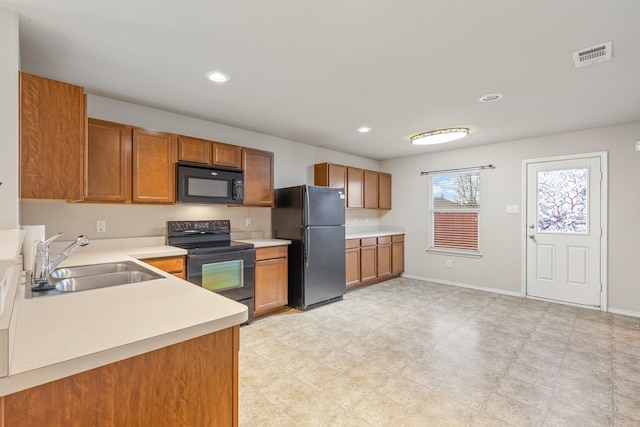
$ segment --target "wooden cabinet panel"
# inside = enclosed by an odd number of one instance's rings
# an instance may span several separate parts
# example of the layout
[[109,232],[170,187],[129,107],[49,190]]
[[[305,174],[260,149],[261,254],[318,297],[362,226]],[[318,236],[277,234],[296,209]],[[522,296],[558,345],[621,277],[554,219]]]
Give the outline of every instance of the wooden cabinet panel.
[[211,142],[205,140],[182,136],[178,136],[178,160],[181,161],[209,164],[212,158],[211,149]]
[[321,186],[325,186],[335,188],[347,188],[347,167],[340,165],[328,163],[314,164],[314,185]]
[[348,240],[347,240],[345,261],[346,281],[346,285],[347,291],[361,284],[360,277],[360,254],[359,241],[358,239],[354,239],[356,243],[356,247],[349,247]]
[[243,166],[245,177],[244,202],[243,205],[250,206],[273,207],[274,195],[274,158],[273,153],[254,149],[243,148]]
[[378,209],[378,173],[373,171],[365,170],[363,172],[363,190],[364,208],[374,209]]
[[404,235],[392,235],[392,274],[397,275],[401,275],[404,271]]
[[386,277],[391,275],[392,265],[391,242],[391,238],[392,237],[388,236],[378,238],[377,251],[377,277],[380,279],[385,279]]
[[57,426],[74,427],[97,426],[113,427],[122,426],[238,426],[238,365],[239,327],[230,328],[160,349],[75,375],[5,396],[3,404],[4,420],[0,420],[2,426]]
[[363,170],[358,168],[347,167],[347,208],[363,208]]
[[132,201],[142,203],[159,203],[170,204],[175,202],[175,140],[173,134],[136,128],[133,131],[133,171],[132,175],[133,183]]
[[377,277],[377,258],[376,245],[372,246],[362,246],[360,249],[360,260],[361,264],[360,277],[361,282],[364,283],[375,280]]
[[86,133],[86,99],[83,88],[65,83],[21,72],[19,76],[20,161],[20,198],[45,199],[62,199],[76,201],[84,199],[84,168]]
[[378,208],[391,210],[391,174],[384,173],[380,172],[378,175]]
[[255,276],[254,315],[258,316],[283,307],[288,304],[288,246],[274,246],[276,247],[257,248],[255,254]]
[[241,169],[242,165],[242,147],[216,142],[212,142],[212,164],[220,166],[230,167],[232,168]]
[[85,201],[108,202],[118,202],[123,203],[131,199],[131,127],[125,125],[89,118],[88,123],[86,184],[86,194]]
[[144,262],[162,270],[175,276],[186,280],[185,256],[173,256],[171,257],[162,257],[156,258],[142,259],[140,260]]

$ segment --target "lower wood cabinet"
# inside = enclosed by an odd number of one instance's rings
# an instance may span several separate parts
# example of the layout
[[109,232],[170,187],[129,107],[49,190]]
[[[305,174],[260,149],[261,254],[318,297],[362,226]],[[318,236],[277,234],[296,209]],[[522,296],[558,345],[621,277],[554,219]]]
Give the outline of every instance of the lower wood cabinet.
[[179,278],[186,280],[186,275],[185,256],[172,256],[170,257],[160,257],[156,258],[140,259],[144,262]]
[[257,248],[255,254],[255,272],[254,317],[280,309],[288,304],[288,247],[287,245],[261,248]]
[[51,426],[79,427],[94,426],[116,427],[125,426],[149,426],[160,427],[191,426],[238,426],[238,368],[239,326],[229,328],[41,385],[0,398],[0,425],[28,427]]
[[358,239],[349,239],[345,241],[346,285],[348,291],[361,286],[369,285],[400,276],[404,271],[404,235],[393,235]]

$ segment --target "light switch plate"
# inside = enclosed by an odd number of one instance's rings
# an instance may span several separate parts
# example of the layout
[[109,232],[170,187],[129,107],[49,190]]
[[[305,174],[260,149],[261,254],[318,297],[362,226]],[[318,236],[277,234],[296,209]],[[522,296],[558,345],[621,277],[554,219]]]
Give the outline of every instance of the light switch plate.
[[519,205],[507,205],[506,210],[507,213],[510,214],[516,214],[520,213]]
[[638,152],[640,152],[640,140],[638,141],[636,141],[635,146],[635,150]]

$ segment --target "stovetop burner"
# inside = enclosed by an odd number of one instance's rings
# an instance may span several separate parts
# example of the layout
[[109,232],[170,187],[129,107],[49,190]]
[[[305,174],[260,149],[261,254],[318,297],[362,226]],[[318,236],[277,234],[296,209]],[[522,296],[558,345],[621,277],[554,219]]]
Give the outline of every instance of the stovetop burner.
[[239,251],[253,248],[253,244],[247,243],[235,242],[230,240],[230,220],[206,220],[202,221],[167,221],[168,237],[168,245],[186,249],[189,255],[213,253],[227,251]]

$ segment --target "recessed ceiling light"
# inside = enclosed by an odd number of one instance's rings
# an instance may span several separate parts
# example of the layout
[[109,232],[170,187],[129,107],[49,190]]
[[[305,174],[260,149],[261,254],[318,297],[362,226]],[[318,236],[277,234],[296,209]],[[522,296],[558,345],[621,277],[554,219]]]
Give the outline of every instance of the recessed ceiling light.
[[221,83],[226,82],[230,80],[230,77],[226,74],[222,72],[218,71],[210,71],[206,73],[206,77],[210,80],[217,83]]
[[371,131],[372,129],[371,127],[365,126],[360,126],[362,127],[358,128],[358,132],[363,133],[367,133]]
[[483,96],[479,98],[480,103],[481,102],[485,102],[485,103],[497,101],[503,97],[503,94],[497,93],[491,93]]
[[469,128],[448,128],[446,129],[442,129],[425,132],[415,135],[410,138],[412,144],[419,145],[427,145],[443,143],[453,141],[467,136],[469,132]]

